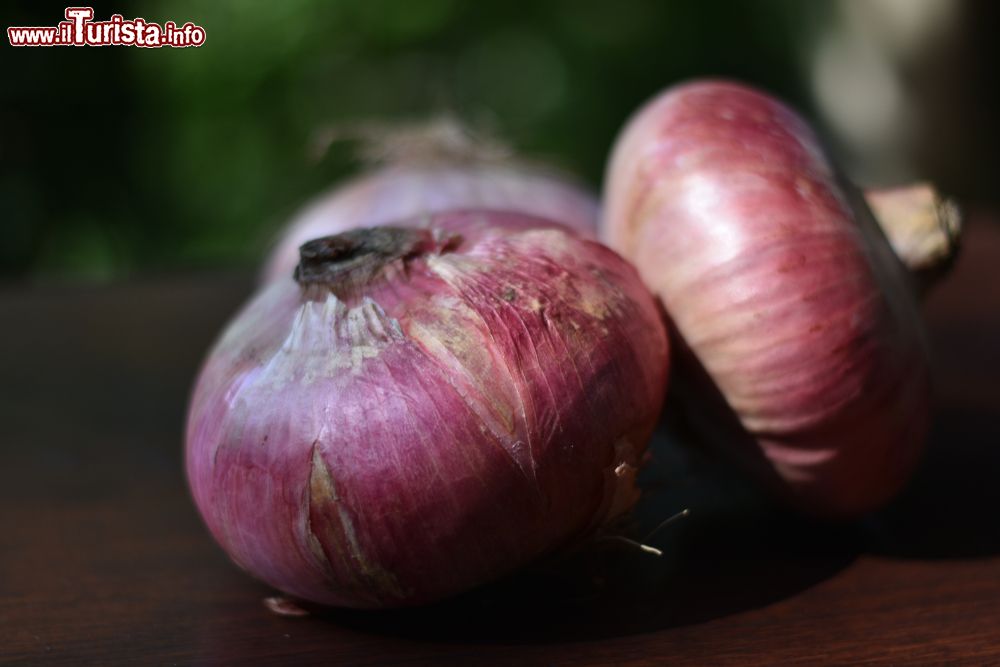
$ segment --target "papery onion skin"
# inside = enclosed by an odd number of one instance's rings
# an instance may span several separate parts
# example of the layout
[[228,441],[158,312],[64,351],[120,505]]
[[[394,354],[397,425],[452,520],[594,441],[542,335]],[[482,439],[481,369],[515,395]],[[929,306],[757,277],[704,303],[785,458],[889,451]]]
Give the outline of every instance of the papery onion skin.
[[911,283],[857,192],[839,181],[809,126],[790,109],[764,93],[734,83],[710,81],[677,86],[651,101],[630,121],[618,141],[608,171],[603,239],[635,264],[647,285],[661,298],[686,358],[677,362],[678,381],[689,388],[693,422],[797,508],[821,515],[849,518],[881,506],[899,490],[919,459],[929,420],[929,389],[925,339]]
[[587,236],[596,237],[599,205],[595,196],[567,177],[541,167],[513,162],[479,161],[473,158],[463,159],[438,157],[433,162],[384,166],[360,176],[317,198],[295,217],[270,254],[263,275],[264,282],[290,276],[299,259],[298,248],[306,241],[360,227],[368,227],[402,221],[415,225],[426,225],[426,215],[457,209],[491,209],[513,211],[548,219],[570,227]]
[[[307,282],[323,272],[299,267],[300,286],[291,277],[271,283],[236,317],[208,357],[191,400],[185,462],[194,499],[211,532],[236,563],[251,574],[293,596],[325,604],[362,608],[403,606],[432,601],[478,585],[588,537],[629,509],[639,495],[633,480],[662,403],[667,371],[667,337],[655,302],[632,267],[606,247],[548,221],[508,212],[468,211],[430,216],[428,230],[394,229],[393,259],[376,275],[354,270],[331,286]],[[335,237],[328,247],[339,248],[375,229]]]

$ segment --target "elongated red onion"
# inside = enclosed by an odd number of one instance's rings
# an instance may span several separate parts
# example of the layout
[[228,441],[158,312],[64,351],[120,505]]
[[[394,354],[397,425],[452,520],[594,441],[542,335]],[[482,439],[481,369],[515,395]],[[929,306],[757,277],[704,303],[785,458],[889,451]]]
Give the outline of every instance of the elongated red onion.
[[929,419],[928,375],[924,334],[910,280],[858,193],[837,178],[812,131],[798,115],[766,94],[730,82],[700,82],[679,86],[654,99],[631,120],[618,141],[608,173],[604,238],[634,264],[660,298],[687,353],[677,367],[692,395],[691,419],[797,507],[821,514],[849,517],[884,504],[902,485],[918,460]]
[[292,595],[321,603],[370,608],[422,603],[465,590],[590,536],[631,507],[638,494],[633,480],[662,403],[667,369],[667,338],[654,301],[631,266],[604,246],[544,220],[509,212],[471,211],[432,215],[425,228],[383,227],[360,229],[304,244],[295,277],[271,282],[232,322],[207,359],[193,395],[187,429],[187,473],[196,504],[215,538],[243,570]]
[[450,210],[475,208],[515,211],[559,222],[587,236],[597,236],[598,205],[596,197],[568,176],[542,166],[513,159],[502,149],[495,149],[468,135],[464,129],[450,121],[408,128],[386,130],[377,150],[377,159],[382,165],[320,196],[297,215],[279,240],[265,266],[264,281],[290,276],[299,259],[298,247],[308,240],[353,229],[403,221],[418,226],[426,223],[426,215]]

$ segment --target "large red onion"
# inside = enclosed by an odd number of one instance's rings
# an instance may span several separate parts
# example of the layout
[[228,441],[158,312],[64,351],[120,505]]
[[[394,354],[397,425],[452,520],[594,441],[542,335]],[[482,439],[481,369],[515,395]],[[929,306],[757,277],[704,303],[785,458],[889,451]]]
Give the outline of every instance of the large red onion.
[[384,130],[376,156],[382,165],[322,195],[297,214],[280,238],[267,261],[263,276],[265,281],[290,276],[299,259],[297,248],[308,240],[353,229],[403,221],[415,225],[425,225],[426,215],[456,209],[493,209],[519,212],[559,222],[587,236],[596,236],[598,209],[596,197],[571,178],[552,169],[511,158],[504,149],[495,149],[470,135],[452,121],[409,128]]
[[638,494],[633,480],[662,403],[667,367],[667,339],[655,302],[632,267],[606,247],[546,221],[510,212],[468,211],[429,216],[426,228],[386,227],[360,229],[305,244],[295,279],[274,280],[233,321],[207,359],[193,395],[187,430],[187,471],[196,504],[215,538],[241,568],[287,593],[316,602],[355,607],[381,607],[421,603],[465,590],[588,537],[630,508]]
[[818,514],[852,516],[883,504],[901,487],[917,461],[929,422],[928,375],[924,336],[910,280],[858,193],[838,179],[809,126],[792,111],[764,93],[726,82],[702,82],[679,86],[654,99],[631,120],[618,141],[608,173],[605,239],[632,262],[664,305],[687,354],[678,369],[698,404],[690,411],[692,419],[795,505]]

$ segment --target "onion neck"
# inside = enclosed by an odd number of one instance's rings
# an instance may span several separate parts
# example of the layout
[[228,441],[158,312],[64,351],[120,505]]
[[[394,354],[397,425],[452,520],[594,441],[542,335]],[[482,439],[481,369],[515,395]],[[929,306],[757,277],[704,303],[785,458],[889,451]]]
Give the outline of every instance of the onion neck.
[[957,256],[962,225],[961,216],[957,205],[952,201],[942,198],[933,185],[928,183],[916,183],[897,187],[880,189],[869,189],[864,192],[864,197],[876,220],[888,239],[895,253],[916,278],[920,291],[924,292],[947,273]]
[[461,238],[456,235],[443,234],[436,230],[384,226],[358,229],[312,240],[300,246],[300,261],[294,272],[294,279],[304,288],[315,286],[325,287],[342,299],[350,298],[387,279],[397,270],[404,269],[407,263],[420,256],[453,248]]

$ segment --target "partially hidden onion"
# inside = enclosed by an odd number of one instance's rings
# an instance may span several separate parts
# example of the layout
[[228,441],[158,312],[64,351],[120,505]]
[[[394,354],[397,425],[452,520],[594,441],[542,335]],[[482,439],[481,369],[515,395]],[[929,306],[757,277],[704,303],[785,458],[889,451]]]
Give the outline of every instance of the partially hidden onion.
[[667,337],[655,302],[631,266],[609,249],[562,226],[515,212],[463,211],[429,216],[425,225],[360,229],[305,243],[295,275],[268,284],[231,323],[206,360],[192,398],[187,426],[186,467],[195,502],[214,537],[238,565],[259,579],[295,597],[326,604],[371,608],[418,604],[460,592],[591,537],[629,509],[638,496],[634,478],[662,404],[667,371]]
[[599,206],[595,196],[569,176],[541,164],[514,159],[505,149],[496,149],[469,135],[462,127],[450,122],[439,122],[410,128],[386,129],[377,144],[374,168],[318,197],[297,214],[279,238],[266,263],[263,275],[264,281],[290,276],[299,259],[298,248],[306,241],[356,228],[404,222],[418,226],[425,224],[427,215],[457,209],[492,209],[518,212],[558,222],[588,236],[596,237]]
[[911,281],[858,192],[837,177],[810,128],[797,114],[770,96],[738,84],[710,81],[677,86],[649,102],[628,124],[617,143],[608,171],[603,238],[637,267],[645,282],[662,300],[681,347],[676,369],[694,426],[798,509],[839,518],[856,515],[882,505],[898,491],[918,461],[929,422],[928,353]]

